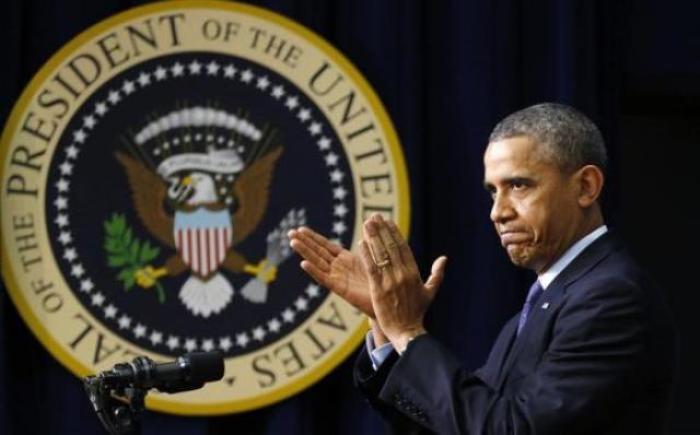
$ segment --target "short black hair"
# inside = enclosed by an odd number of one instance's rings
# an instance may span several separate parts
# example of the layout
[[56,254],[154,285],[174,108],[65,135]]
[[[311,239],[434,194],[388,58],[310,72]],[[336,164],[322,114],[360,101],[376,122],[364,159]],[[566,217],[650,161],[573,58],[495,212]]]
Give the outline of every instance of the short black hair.
[[508,116],[498,123],[489,137],[489,143],[505,139],[521,136],[526,136],[547,147],[548,154],[563,171],[575,170],[586,165],[594,165],[605,171],[607,164],[607,154],[603,139],[600,131],[592,121],[582,113],[572,107],[556,103],[541,103],[518,111]]

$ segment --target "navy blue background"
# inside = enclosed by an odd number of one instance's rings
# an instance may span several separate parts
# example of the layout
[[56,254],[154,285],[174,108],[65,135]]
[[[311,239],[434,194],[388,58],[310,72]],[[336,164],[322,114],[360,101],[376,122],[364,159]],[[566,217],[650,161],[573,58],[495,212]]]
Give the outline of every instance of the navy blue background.
[[[639,260],[666,289],[681,336],[679,377],[670,429],[673,434],[698,433],[700,425],[694,417],[700,358],[695,350],[700,337],[696,320],[699,297],[693,268],[697,259],[697,207],[698,169],[693,159],[700,137],[700,32],[696,23],[700,7],[680,0],[596,1],[589,0],[509,1],[464,0],[456,1],[357,0],[337,1],[274,0],[253,2],[293,18],[326,38],[356,64],[379,94],[395,124],[404,149],[411,181],[412,209],[411,244],[424,271],[434,257],[444,253],[450,257],[446,280],[431,310],[427,328],[451,348],[469,369],[481,365],[502,323],[519,309],[533,275],[510,266],[488,220],[489,199],[480,186],[483,175],[481,157],[489,132],[497,121],[514,110],[542,101],[558,101],[574,105],[592,117],[601,128],[610,150],[611,166],[604,203],[608,222],[622,234]],[[100,434],[100,429],[77,380],[51,358],[27,330],[5,293],[0,291],[0,434]],[[144,434],[329,434],[382,433],[382,423],[351,387],[349,360],[318,384],[295,397],[265,409],[238,415],[202,419],[147,414]],[[4,120],[22,89],[53,52],[89,25],[140,2],[119,0],[87,1],[18,0],[5,2],[0,35],[3,64],[0,86],[1,116]]]

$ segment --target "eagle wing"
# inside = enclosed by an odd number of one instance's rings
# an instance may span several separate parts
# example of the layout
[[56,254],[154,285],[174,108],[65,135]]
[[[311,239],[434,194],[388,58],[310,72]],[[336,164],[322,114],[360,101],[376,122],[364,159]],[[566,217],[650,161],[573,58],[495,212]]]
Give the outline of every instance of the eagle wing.
[[132,198],[137,214],[145,227],[149,230],[154,237],[167,246],[174,248],[173,227],[173,217],[167,213],[163,206],[163,202],[167,192],[167,186],[160,177],[141,162],[123,153],[117,152],[116,157],[126,171],[132,194]]
[[259,224],[268,205],[269,197],[269,188],[272,178],[274,166],[283,151],[282,147],[278,147],[256,161],[238,177],[233,186],[233,191],[238,203],[238,207],[233,217],[233,245],[237,244],[249,236]]

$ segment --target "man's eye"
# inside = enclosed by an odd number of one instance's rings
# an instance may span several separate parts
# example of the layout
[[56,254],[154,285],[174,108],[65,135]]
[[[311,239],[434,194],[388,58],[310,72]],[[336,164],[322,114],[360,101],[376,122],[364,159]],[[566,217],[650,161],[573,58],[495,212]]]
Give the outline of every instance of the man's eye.
[[513,190],[517,191],[525,189],[527,187],[526,184],[525,184],[521,182],[513,182],[511,186]]

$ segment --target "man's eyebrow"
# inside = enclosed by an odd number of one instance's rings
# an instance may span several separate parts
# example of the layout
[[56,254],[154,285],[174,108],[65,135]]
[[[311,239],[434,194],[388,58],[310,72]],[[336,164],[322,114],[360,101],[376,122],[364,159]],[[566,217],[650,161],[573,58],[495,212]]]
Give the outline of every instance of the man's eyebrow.
[[[516,184],[520,184],[530,186],[535,184],[535,180],[529,177],[525,176],[515,176],[511,177],[508,177],[498,182],[501,183],[511,185]],[[483,187],[486,191],[491,192],[496,189],[494,183],[487,181],[483,181]]]
[[516,184],[529,185],[533,185],[535,181],[531,178],[523,176],[515,176],[513,177],[509,177],[504,180],[504,182],[511,185]]

